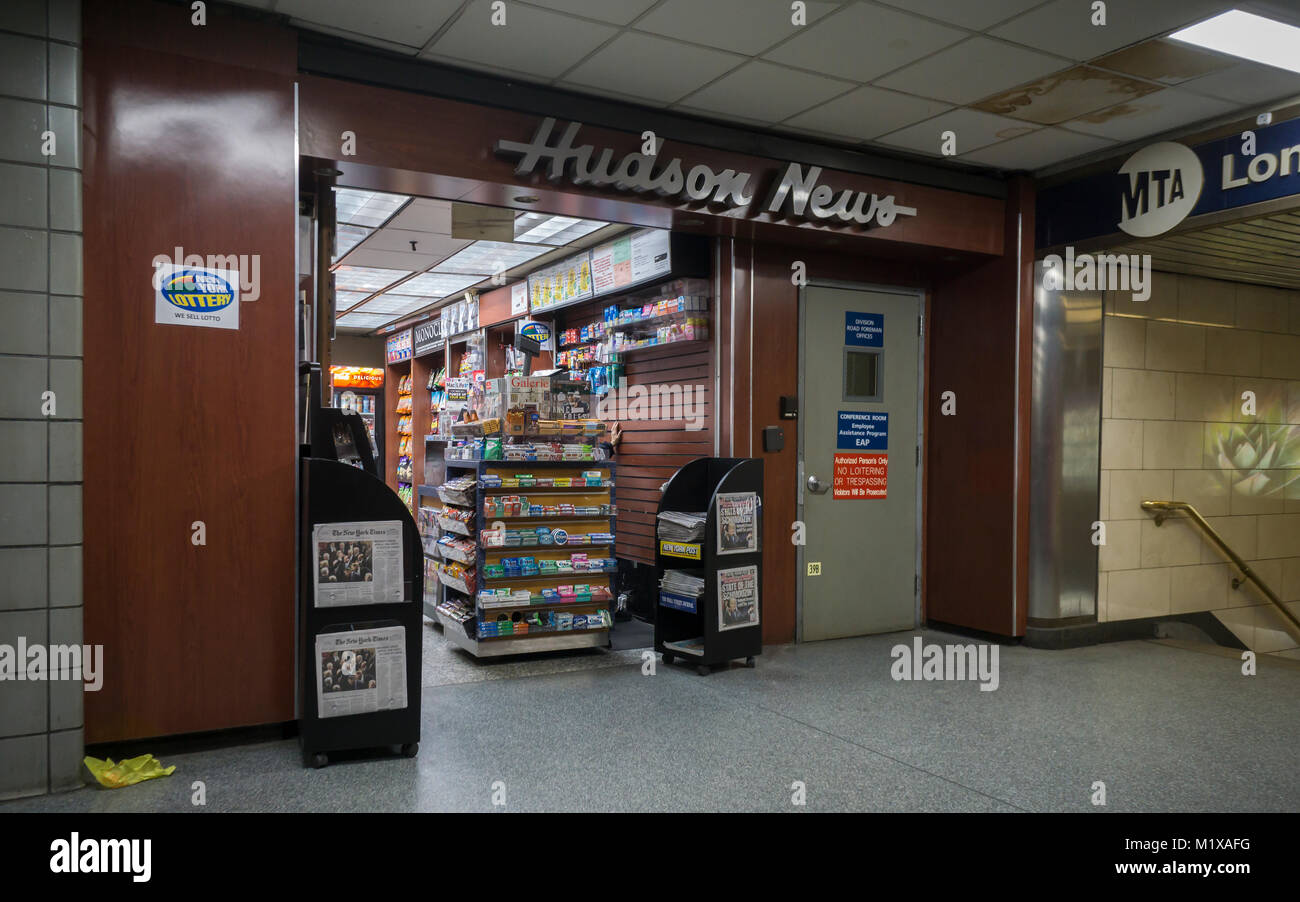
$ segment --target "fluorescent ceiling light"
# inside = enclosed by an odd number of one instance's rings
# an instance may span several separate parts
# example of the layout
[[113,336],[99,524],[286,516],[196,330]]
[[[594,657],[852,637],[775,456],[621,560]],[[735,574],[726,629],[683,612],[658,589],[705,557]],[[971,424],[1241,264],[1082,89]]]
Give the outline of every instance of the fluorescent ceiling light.
[[1172,39],[1290,71],[1300,73],[1300,28],[1240,10],[1231,10],[1169,35]]
[[371,329],[391,321],[394,317],[384,314],[351,313],[337,319],[336,323],[339,327],[350,328],[362,328]]
[[605,226],[604,222],[538,213],[524,213],[517,217],[515,223],[515,241],[525,243],[540,243],[559,246],[572,242]]
[[550,248],[546,246],[519,244],[480,240],[453,255],[437,265],[432,271],[438,273],[451,273],[474,274],[484,277],[516,267],[548,252]]
[[367,191],[345,188],[335,188],[336,222],[340,224],[358,225],[373,228],[379,227],[410,200],[410,196]]
[[394,291],[404,295],[417,296],[438,300],[469,287],[480,281],[482,277],[478,275],[447,274],[430,272],[421,274],[399,286]]
[[336,251],[331,262],[336,262],[344,256],[358,244],[370,235],[373,230],[363,226],[341,223],[336,227]]
[[409,270],[405,271],[375,268],[350,266],[345,265],[337,268],[334,272],[336,289],[351,291],[364,291],[368,294],[377,291],[410,274]]
[[440,298],[422,297],[386,293],[378,296],[367,302],[358,312],[368,313],[398,314],[407,312],[435,302]]

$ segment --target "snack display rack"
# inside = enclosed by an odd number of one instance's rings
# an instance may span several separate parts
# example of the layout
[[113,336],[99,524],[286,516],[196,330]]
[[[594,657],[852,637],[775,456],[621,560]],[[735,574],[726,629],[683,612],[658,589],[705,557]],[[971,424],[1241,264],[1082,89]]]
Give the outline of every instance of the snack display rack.
[[564,460],[539,461],[463,460],[447,457],[449,481],[440,486],[420,486],[420,496],[439,499],[442,513],[434,515],[443,534],[435,544],[436,563],[431,571],[444,588],[444,601],[434,606],[432,617],[442,624],[445,638],[479,657],[608,646],[614,599],[615,465],[608,461]]
[[398,398],[395,410],[397,421],[396,431],[398,438],[396,477],[398,494],[409,509],[414,510],[413,486],[414,482],[413,471],[414,462],[413,443],[412,375],[408,373],[400,377],[397,390]]

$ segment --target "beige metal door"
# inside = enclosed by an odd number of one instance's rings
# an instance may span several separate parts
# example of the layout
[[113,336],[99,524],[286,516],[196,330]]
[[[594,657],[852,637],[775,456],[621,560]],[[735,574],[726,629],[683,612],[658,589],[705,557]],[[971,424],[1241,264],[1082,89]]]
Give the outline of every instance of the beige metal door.
[[801,640],[815,640],[911,629],[917,625],[919,424],[921,303],[918,295],[834,285],[808,285],[801,295],[801,519],[806,526],[801,565]]

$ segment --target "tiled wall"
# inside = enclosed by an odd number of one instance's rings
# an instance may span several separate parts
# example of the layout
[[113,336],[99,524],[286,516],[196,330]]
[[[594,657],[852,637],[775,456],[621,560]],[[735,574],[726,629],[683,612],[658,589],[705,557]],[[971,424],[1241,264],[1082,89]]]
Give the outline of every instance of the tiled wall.
[[[1278,616],[1252,588],[1231,589],[1232,569],[1190,523],[1175,518],[1159,528],[1139,506],[1143,499],[1190,501],[1271,588],[1300,610],[1300,424],[1300,342],[1300,292],[1177,275],[1156,273],[1150,300],[1135,303],[1127,293],[1107,292],[1104,325],[1100,518],[1107,524],[1107,542],[1099,551],[1098,619],[1119,620],[1211,610],[1251,649],[1300,655]],[[1250,391],[1257,397],[1256,416],[1244,414],[1242,393]]]
[[[81,499],[82,461],[82,272],[80,7],[74,0],[3,0],[0,4],[0,644],[15,645],[20,635],[29,643],[80,644],[82,635]],[[67,681],[0,681],[0,799],[77,787],[83,747],[82,683]],[[54,156],[42,154],[43,132],[54,132]],[[44,392],[54,391],[54,417],[42,413]]]

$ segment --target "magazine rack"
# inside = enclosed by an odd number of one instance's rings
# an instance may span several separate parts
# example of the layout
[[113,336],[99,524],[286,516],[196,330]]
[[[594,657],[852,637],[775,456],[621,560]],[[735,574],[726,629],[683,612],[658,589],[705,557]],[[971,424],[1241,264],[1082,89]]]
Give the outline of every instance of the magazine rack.
[[[678,543],[659,539],[656,520],[656,580],[661,580],[666,569],[685,571],[704,579],[704,589],[693,611],[684,609],[680,599],[667,604],[661,589],[655,608],[654,646],[668,665],[679,659],[694,665],[701,676],[711,672],[712,667],[743,657],[750,668],[762,650],[762,513],[763,461],[750,458],[701,458],[684,465],[665,485],[657,512],[707,512],[704,534],[698,543]],[[756,503],[753,551],[720,554],[718,495],[752,493]],[[752,567],[754,604],[757,608],[757,618],[751,625],[727,627],[724,623],[719,587],[719,572],[737,571]]]

